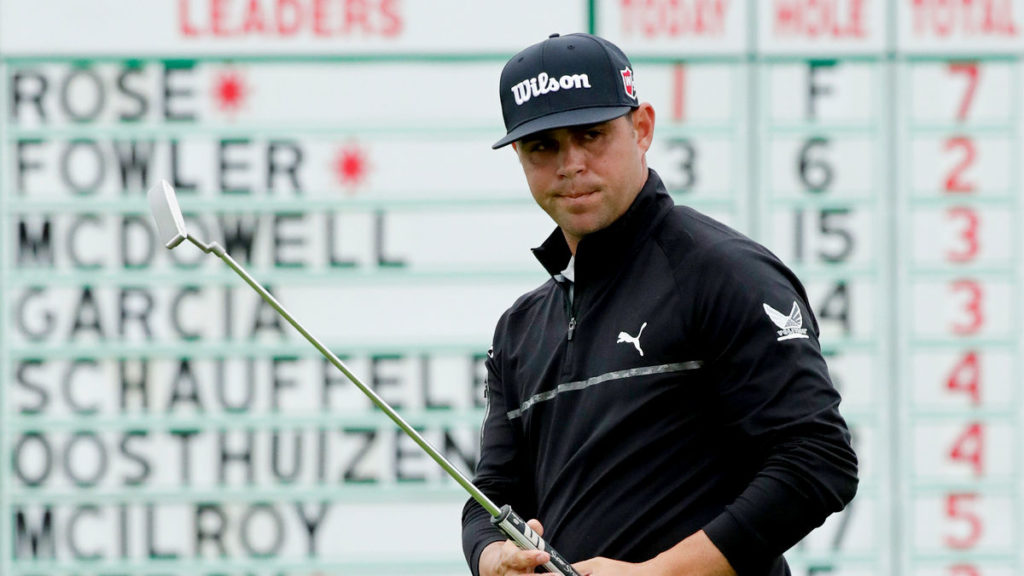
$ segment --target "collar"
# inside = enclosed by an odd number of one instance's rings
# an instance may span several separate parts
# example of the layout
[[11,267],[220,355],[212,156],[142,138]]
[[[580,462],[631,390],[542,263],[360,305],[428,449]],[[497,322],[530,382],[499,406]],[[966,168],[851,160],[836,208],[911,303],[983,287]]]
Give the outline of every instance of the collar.
[[573,255],[569,260],[566,266],[560,273],[561,277],[563,277],[570,282],[575,282],[575,269],[574,265],[575,261],[575,257]]
[[[643,187],[632,204],[623,215],[609,226],[585,236],[578,244],[574,262],[577,281],[581,278],[589,279],[608,271],[617,269],[622,261],[634,252],[635,248],[649,235],[655,226],[674,204],[659,176],[653,169],[649,169],[648,177]],[[531,250],[551,276],[556,276],[566,267],[572,254],[560,229],[556,228],[540,246]]]

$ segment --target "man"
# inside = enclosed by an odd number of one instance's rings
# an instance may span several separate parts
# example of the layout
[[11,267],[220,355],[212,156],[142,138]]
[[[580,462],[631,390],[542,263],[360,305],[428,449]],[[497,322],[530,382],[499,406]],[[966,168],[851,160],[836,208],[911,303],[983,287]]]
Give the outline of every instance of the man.
[[[534,198],[559,226],[534,254],[553,278],[521,298],[499,319],[488,361],[488,410],[481,432],[481,456],[475,483],[494,500],[517,511],[583,574],[789,575],[782,553],[852,499],[857,487],[856,456],[819,348],[817,324],[800,281],[766,248],[690,208],[675,207],[658,175],[647,167],[645,155],[653,139],[655,116],[652,105],[638,101],[630,61],[615,45],[594,35],[555,35],[514,55],[501,73],[500,94],[507,135],[493,146],[513,145]],[[463,547],[473,574],[492,576],[532,573],[549,559],[546,552],[520,550],[491,525],[488,514],[471,499],[463,512]]]

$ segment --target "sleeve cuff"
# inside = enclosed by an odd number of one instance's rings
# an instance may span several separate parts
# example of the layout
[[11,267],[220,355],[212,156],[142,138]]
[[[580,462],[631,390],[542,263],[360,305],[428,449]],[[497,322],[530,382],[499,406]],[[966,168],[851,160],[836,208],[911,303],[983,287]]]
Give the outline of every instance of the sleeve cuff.
[[472,552],[469,566],[473,576],[479,576],[479,561],[483,550],[489,545],[494,542],[501,542],[506,539],[498,534],[484,539],[477,543]]
[[738,575],[761,574],[767,570],[777,558],[770,550],[766,542],[760,539],[756,533],[743,526],[728,509],[705,526],[703,530],[711,541],[725,557]]

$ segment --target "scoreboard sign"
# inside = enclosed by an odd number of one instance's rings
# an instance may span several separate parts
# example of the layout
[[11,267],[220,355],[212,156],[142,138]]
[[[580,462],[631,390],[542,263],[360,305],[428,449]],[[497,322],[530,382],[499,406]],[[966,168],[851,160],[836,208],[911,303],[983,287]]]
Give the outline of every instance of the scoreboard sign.
[[633,59],[639,96],[655,105],[659,122],[649,160],[676,198],[764,242],[803,278],[822,331],[822,342],[860,460],[860,489],[852,504],[786,553],[796,575],[1012,576],[1024,573],[1024,400],[1022,396],[1024,246],[1021,193],[1024,0],[622,0],[493,2],[385,0],[3,0],[0,4],[0,535],[0,574],[14,576],[128,574],[433,575],[466,573],[459,534],[464,492],[221,262],[188,247],[164,251],[150,218],[144,192],[163,177],[175,185],[190,230],[222,244],[304,324],[459,467],[471,473],[477,458],[487,349],[499,313],[546,277],[528,251],[550,233],[552,223],[533,203],[514,154],[489,148],[503,132],[495,88],[506,58],[553,32],[591,31],[617,42]]

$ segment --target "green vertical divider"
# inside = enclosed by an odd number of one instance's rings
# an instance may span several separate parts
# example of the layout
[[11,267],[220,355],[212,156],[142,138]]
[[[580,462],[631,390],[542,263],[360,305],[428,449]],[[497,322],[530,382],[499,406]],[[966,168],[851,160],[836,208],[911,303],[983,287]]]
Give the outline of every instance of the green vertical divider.
[[7,78],[8,68],[5,57],[0,52],[0,574],[10,574],[13,551],[13,542],[14,534],[9,493],[10,456],[9,451],[9,412],[7,391],[10,384],[7,377],[10,373],[9,338],[7,327],[7,287],[9,247],[7,243],[8,236],[8,189],[4,186],[5,170],[9,165],[8,154],[9,144],[7,140],[8,95]]
[[[1024,374],[1021,366],[1024,361],[1024,337],[1021,332],[1024,328],[1024,236],[1019,225],[1011,229],[1011,260],[1016,266],[1016,270],[1012,277],[1012,294],[1016,294],[1019,303],[1016,317],[1011,320],[1012,332],[1017,337],[1016,348],[1017,353],[1011,368],[1011,378],[1017,377],[1017,386],[1012,387],[1016,411],[1012,428],[1014,432],[1013,437],[1019,442],[1024,442],[1024,395],[1021,390],[1024,385]],[[1013,491],[1017,500],[1011,525],[1016,527],[1018,538],[1024,533],[1024,498],[1020,486],[1024,484],[1022,456],[1015,459],[1012,469],[1012,482],[1016,483],[1018,489]],[[1021,115],[1019,106],[1011,106],[1011,159],[1018,159],[1022,158],[1021,137]],[[1016,222],[1024,222],[1024,209],[1022,211],[1020,169],[1012,169],[1010,176],[1010,189],[1018,193],[1011,195],[1011,213],[1017,215]],[[1019,59],[1011,66],[1011,93],[1016,95],[1021,93],[1021,60]],[[1014,563],[1015,573],[1020,574],[1024,568],[1024,547],[1015,556]],[[1018,446],[1015,452],[1019,455],[1024,453],[1024,447]]]
[[[912,550],[905,549],[905,542],[913,542],[913,506],[911,488],[912,466],[901,457],[906,445],[912,440],[907,424],[910,419],[909,396],[912,392],[904,389],[911,386],[896,386],[896,382],[911,382],[912,371],[905,359],[911,354],[912,324],[912,304],[908,270],[912,262],[906,251],[910,244],[909,219],[913,183],[908,170],[900,171],[900,165],[909,165],[911,159],[910,138],[905,122],[910,113],[910,104],[913,98],[913,86],[908,77],[911,72],[911,64],[895,52],[891,64],[893,73],[889,108],[892,114],[891,136],[895,144],[897,161],[892,169],[892,195],[895,254],[893,261],[893,296],[896,302],[899,316],[895,318],[891,329],[896,335],[896,355],[892,363],[895,376],[889,399],[892,405],[891,433],[892,437],[890,458],[892,511],[895,519],[892,523],[894,574],[903,574],[912,568]],[[902,514],[903,509],[911,511],[906,515]]]
[[745,218],[748,225],[747,233],[753,238],[760,240],[761,228],[758,215],[763,213],[765,206],[762,190],[761,165],[761,155],[759,151],[766,149],[767,139],[760,125],[763,109],[771,104],[767,93],[763,99],[759,93],[761,68],[763,60],[759,60],[757,46],[757,6],[755,0],[747,0],[748,52],[741,65],[746,68],[747,122],[747,152],[749,156],[747,162],[747,212]]
[[883,368],[888,377],[888,394],[880,395],[888,404],[888,435],[889,457],[887,461],[890,476],[886,479],[888,495],[882,495],[883,505],[888,507],[889,517],[883,514],[878,523],[888,521],[888,530],[880,529],[875,533],[887,533],[889,542],[888,563],[890,573],[900,574],[902,542],[904,538],[900,474],[901,469],[900,412],[900,387],[896,384],[902,381],[900,359],[907,356],[900,335],[901,318],[900,311],[906,310],[900,288],[901,252],[899,247],[904,245],[900,223],[900,165],[903,158],[899,135],[900,100],[899,81],[899,62],[894,56],[898,51],[898,9],[896,3],[890,3],[886,17],[886,41],[884,65],[886,87],[882,110],[887,128],[884,132],[886,157],[890,159],[886,170],[884,206],[888,211],[885,223],[889,241],[896,249],[890,251],[886,289],[891,307],[897,312],[889,315],[890,321],[886,329],[890,353],[888,365]]
[[[732,211],[741,227],[749,230],[749,221],[751,212],[750,191],[754,176],[748,174],[748,181],[738,181],[733,183],[732,197],[729,202]],[[746,104],[744,96],[747,92],[748,64],[746,59],[741,58],[732,62],[733,68],[731,75],[734,85],[741,88],[734,90],[732,106],[734,110],[741,111]],[[750,171],[756,174],[757,170],[751,155],[751,147],[747,143],[749,139],[745,138],[745,132],[749,130],[751,120],[748,116],[743,122],[735,122],[732,128],[731,135],[737,149],[746,145],[742,152],[737,152],[743,160],[744,165],[750,167]]]

